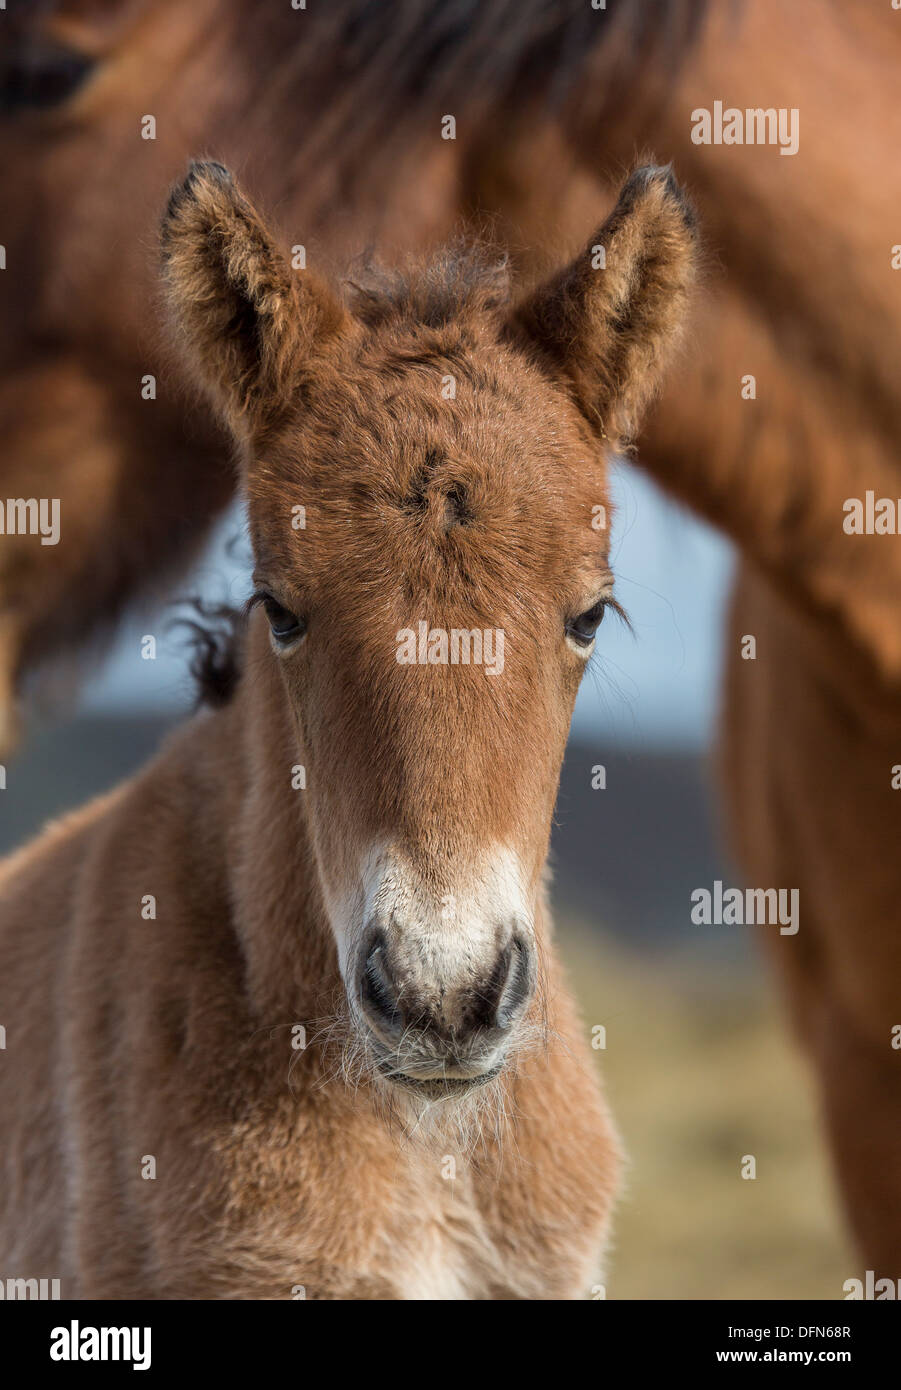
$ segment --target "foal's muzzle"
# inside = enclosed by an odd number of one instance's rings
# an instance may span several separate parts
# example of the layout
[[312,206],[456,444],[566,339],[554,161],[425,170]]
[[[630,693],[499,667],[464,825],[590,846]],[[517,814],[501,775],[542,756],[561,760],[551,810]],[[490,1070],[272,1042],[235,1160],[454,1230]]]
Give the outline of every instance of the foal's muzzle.
[[487,969],[473,972],[455,981],[432,978],[402,964],[383,930],[373,926],[368,933],[360,956],[359,995],[360,1011],[368,1031],[380,1074],[432,1097],[451,1096],[486,1083],[499,1073],[517,1024],[522,1020],[534,993],[536,975],[534,949],[524,934],[513,932]]

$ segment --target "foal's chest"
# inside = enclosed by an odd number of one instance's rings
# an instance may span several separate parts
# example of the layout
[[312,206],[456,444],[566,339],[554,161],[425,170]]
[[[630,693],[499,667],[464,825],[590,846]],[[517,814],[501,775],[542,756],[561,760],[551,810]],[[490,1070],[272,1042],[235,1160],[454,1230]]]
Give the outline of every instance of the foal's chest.
[[486,1297],[482,1272],[472,1257],[473,1251],[461,1245],[452,1233],[437,1225],[411,1232],[412,1239],[408,1246],[398,1249],[393,1281],[397,1288],[397,1297],[406,1300],[456,1301]]
[[391,1291],[390,1296],[397,1299],[451,1301],[490,1298],[509,1286],[510,1274],[504,1269],[498,1239],[477,1203],[472,1180],[468,1175],[452,1179],[442,1175],[441,1160],[423,1160],[397,1179],[390,1210],[386,1211],[384,1225],[373,1251],[377,1268],[368,1271],[373,1277],[380,1276]]

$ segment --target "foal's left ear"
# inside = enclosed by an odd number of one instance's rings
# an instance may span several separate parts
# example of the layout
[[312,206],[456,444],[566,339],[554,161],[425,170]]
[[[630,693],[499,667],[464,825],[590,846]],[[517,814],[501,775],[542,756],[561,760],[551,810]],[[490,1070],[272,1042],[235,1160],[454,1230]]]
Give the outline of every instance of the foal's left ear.
[[644,409],[658,387],[669,356],[682,331],[697,266],[697,239],[693,211],[668,167],[646,166],[637,169],[623,186],[615,208],[578,258],[519,304],[513,315],[514,332],[526,335],[548,361],[568,379],[583,412],[596,429],[615,444],[633,437]]
[[202,385],[236,434],[243,437],[269,420],[291,399],[306,357],[345,323],[346,311],[324,284],[304,270],[302,277],[292,272],[262,219],[222,164],[193,162],[184,181],[172,190],[162,224],[161,235],[165,286],[173,315],[186,345],[188,359]]

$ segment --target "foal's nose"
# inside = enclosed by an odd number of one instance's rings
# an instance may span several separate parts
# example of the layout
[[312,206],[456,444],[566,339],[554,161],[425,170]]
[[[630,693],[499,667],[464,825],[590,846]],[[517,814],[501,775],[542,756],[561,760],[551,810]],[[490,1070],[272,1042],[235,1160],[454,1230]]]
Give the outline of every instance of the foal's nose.
[[492,1035],[497,1042],[522,1016],[534,990],[534,967],[532,947],[520,936],[514,933],[481,978],[470,978],[464,983],[425,978],[396,966],[385,933],[376,929],[371,936],[362,969],[361,998],[368,1019],[380,1036],[393,1044],[406,1033],[431,1034],[446,1044],[458,1045],[473,1040],[477,1034]]

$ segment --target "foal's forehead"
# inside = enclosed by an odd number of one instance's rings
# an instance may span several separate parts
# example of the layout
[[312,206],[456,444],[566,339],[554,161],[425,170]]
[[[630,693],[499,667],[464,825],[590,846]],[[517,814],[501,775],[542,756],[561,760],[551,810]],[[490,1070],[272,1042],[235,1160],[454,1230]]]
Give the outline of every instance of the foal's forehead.
[[606,471],[599,446],[573,402],[525,359],[496,343],[465,351],[446,344],[444,352],[427,352],[407,346],[344,364],[321,381],[278,446],[276,467],[283,481],[304,486],[324,513],[337,506],[342,512],[375,504],[407,506],[415,511],[442,494],[465,497],[471,520],[514,505],[518,511],[541,510],[560,527],[580,518],[586,502],[603,502]]
[[[540,591],[579,595],[607,565],[607,530],[597,525],[598,508],[607,516],[606,467],[599,446],[574,404],[525,359],[502,347],[433,357],[407,353],[349,363],[320,380],[299,407],[295,419],[251,473],[249,493],[258,560],[275,565],[286,583],[338,591],[345,582],[388,592],[396,581],[410,593],[432,584],[447,594]],[[298,533],[286,528],[286,518],[298,503],[304,507],[304,528]]]

